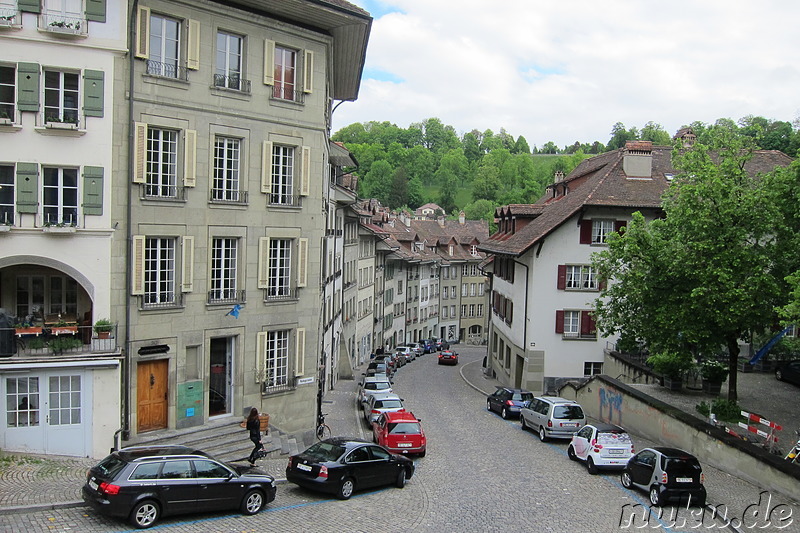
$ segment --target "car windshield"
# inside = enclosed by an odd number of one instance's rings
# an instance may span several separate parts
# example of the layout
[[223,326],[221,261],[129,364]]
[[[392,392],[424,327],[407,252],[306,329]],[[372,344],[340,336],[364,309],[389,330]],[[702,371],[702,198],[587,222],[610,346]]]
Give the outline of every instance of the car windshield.
[[627,433],[618,431],[602,431],[598,432],[597,439],[598,443],[608,446],[619,445],[629,445],[631,442],[631,438]]
[[390,399],[392,400],[379,400],[375,402],[375,407],[378,408],[388,409],[395,408],[402,408],[403,406],[401,400]]
[[691,476],[695,473],[699,473],[702,469],[697,459],[690,457],[664,457],[665,463],[664,470],[669,474],[674,476],[679,475],[684,475]]
[[364,387],[367,390],[385,390],[390,388],[390,384],[387,382],[367,382]]
[[336,461],[344,453],[345,449],[343,446],[338,445],[327,442],[319,442],[308,448],[303,454],[308,456],[319,462],[325,462]]
[[580,406],[574,405],[558,405],[554,407],[553,418],[558,419],[579,419],[584,418],[583,412]]
[[512,400],[517,401],[528,401],[532,399],[533,399],[533,394],[529,392],[514,392],[512,398]]
[[388,425],[390,434],[421,434],[420,424],[415,422],[399,422],[397,423],[391,423]]
[[110,455],[96,465],[95,469],[101,473],[102,475],[113,479],[125,466],[126,462],[119,458],[113,455]]

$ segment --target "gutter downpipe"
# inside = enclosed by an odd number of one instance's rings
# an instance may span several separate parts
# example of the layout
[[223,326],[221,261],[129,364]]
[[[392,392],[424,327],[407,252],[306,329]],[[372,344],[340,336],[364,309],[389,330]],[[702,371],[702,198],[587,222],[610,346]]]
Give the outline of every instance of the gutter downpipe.
[[522,348],[525,359],[527,362],[527,332],[528,310],[529,281],[529,267],[527,264],[520,262],[515,259],[514,263],[525,267],[526,271],[525,279],[526,283],[525,294],[525,299],[523,309],[524,313],[523,326],[523,344]]

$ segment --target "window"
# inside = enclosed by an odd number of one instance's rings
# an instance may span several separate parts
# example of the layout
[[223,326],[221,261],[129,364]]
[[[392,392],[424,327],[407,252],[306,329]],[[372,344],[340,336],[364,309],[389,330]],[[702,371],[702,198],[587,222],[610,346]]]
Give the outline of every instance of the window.
[[455,305],[451,305],[450,308],[450,314],[451,318],[456,318],[456,307]]
[[220,31],[217,34],[216,57],[216,67],[214,79],[214,86],[226,88],[241,91],[249,92],[249,85],[244,88],[242,77],[242,64],[243,38],[239,36]]
[[6,407],[7,419],[6,423],[7,427],[26,427],[39,425],[39,377],[20,377],[18,378],[6,378]]
[[76,226],[78,221],[78,169],[43,167],[44,176],[43,185],[43,225],[61,225]]
[[271,239],[269,253],[269,285],[267,293],[268,297],[274,297],[285,298],[291,295],[290,277],[291,267],[291,245],[292,241],[289,239]]
[[403,282],[402,280],[398,280],[397,292],[399,296],[403,294]]
[[211,196],[212,201],[221,202],[242,202],[240,195],[240,174],[241,140],[236,138],[218,137],[215,139],[214,154],[214,169]]
[[476,285],[475,283],[471,283],[470,286],[470,296],[472,297],[476,296]]
[[564,311],[564,319],[563,332],[564,336],[579,336],[580,318],[580,311]]
[[461,296],[465,298],[468,294],[468,284],[464,283],[465,284],[462,284]]
[[211,271],[211,293],[209,297],[209,302],[224,302],[239,301],[237,290],[237,260],[238,238],[214,238],[212,242]]
[[484,304],[477,304],[477,316],[479,317],[483,317]]
[[467,315],[467,305],[461,305],[461,317],[466,317]]
[[296,70],[297,52],[280,46],[275,46],[273,98],[275,98],[293,101],[297,100],[296,91]]
[[42,17],[44,29],[55,31],[66,31],[72,33],[85,33],[86,22],[83,12],[82,0],[46,0]]
[[68,314],[73,316],[77,316],[77,303],[78,285],[76,280],[70,277],[58,276],[49,276],[49,314]]
[[457,286],[453,285],[452,287],[451,285],[451,298],[453,299],[457,298]]
[[556,310],[556,325],[555,332],[561,334],[566,338],[596,339],[596,327],[593,316],[592,311],[586,310]]
[[147,74],[173,78],[183,78],[179,65],[180,57],[180,24],[178,20],[151,13],[150,21],[149,58],[147,62]]
[[45,80],[44,87],[44,116],[45,123],[67,123],[78,124],[79,88],[79,74],[50,70],[45,70],[44,75]]
[[475,304],[469,304],[469,317],[475,317],[475,308],[476,308]]
[[0,165],[0,225],[14,225],[15,195],[14,180],[14,167],[10,165]]
[[470,251],[471,255],[476,256],[478,255],[477,245],[471,245],[470,247]]
[[448,308],[447,306],[443,306],[442,311],[442,318],[448,318]]
[[598,279],[596,270],[592,266],[586,265],[559,265],[559,274],[558,289],[585,290],[598,290]]
[[16,69],[11,66],[4,66],[0,65],[0,119],[8,119],[13,123],[16,117],[15,98],[15,87]]
[[48,425],[76,425],[81,423],[81,377],[77,375],[70,376],[49,376],[49,394]]
[[294,205],[293,190],[293,176],[294,170],[295,148],[286,146],[281,146],[277,145],[273,146],[272,169],[272,177],[270,203],[281,205]]
[[16,315],[21,318],[25,318],[26,322],[37,319],[43,319],[45,295],[45,280],[44,276],[25,276],[17,276],[16,301]]
[[175,290],[176,242],[175,238],[162,238],[146,238],[145,243],[144,274],[144,294],[143,307],[155,307],[174,304],[176,300]]
[[177,183],[178,131],[172,130],[148,127],[147,132],[147,164],[145,190],[145,196],[173,198],[177,198]]
[[289,343],[289,330],[281,330],[266,332],[265,361],[264,376],[263,383],[266,388],[288,385]]
[[584,376],[590,376],[600,374],[602,373],[602,363],[598,362],[584,362]]
[[600,219],[598,220],[592,220],[592,233],[591,244],[604,244],[608,234],[614,231],[615,225],[613,220]]

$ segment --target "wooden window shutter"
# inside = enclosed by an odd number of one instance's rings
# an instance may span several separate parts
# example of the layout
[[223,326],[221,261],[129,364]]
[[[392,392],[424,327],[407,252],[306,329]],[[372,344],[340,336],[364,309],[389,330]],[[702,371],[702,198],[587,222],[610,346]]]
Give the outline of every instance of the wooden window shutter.
[[145,277],[144,269],[145,257],[145,247],[146,237],[142,235],[134,235],[132,238],[132,273],[131,280],[132,284],[131,291],[131,295],[144,295]]
[[621,234],[624,227],[625,228],[627,224],[627,221],[622,220],[618,220],[616,221],[615,222],[615,230],[616,232]]
[[188,19],[188,26],[187,49],[187,68],[191,70],[198,70],[200,63],[200,34],[201,26],[199,20]]
[[307,94],[311,94],[313,90],[313,79],[314,57],[314,53],[307,49],[304,53],[304,81],[303,92]]
[[37,13],[41,13],[40,0],[18,0],[17,5],[18,9],[23,12]]
[[106,22],[106,0],[86,0],[86,5],[85,14],[88,21],[101,22]]
[[310,193],[310,183],[311,161],[311,149],[307,146],[303,146],[301,152],[302,152],[301,161],[301,172],[300,195],[303,196],[308,196]]
[[556,314],[555,333],[560,334],[564,333],[564,310],[556,310]]
[[[601,291],[606,289],[607,287],[607,279],[603,278],[601,278],[599,279],[598,280],[598,289],[601,290]],[[598,276],[599,277],[599,273]]]
[[269,194],[271,190],[272,172],[273,167],[272,162],[273,143],[270,141],[263,141],[262,146],[262,157],[261,180],[261,192],[264,193]]
[[38,209],[38,164],[32,163],[19,162],[16,166],[17,209],[19,213],[37,214]]
[[196,160],[197,132],[194,130],[185,130],[184,161],[184,187],[196,187]]
[[265,373],[265,361],[268,338],[268,332],[257,332],[257,338],[255,364],[255,368],[253,373],[256,383],[262,383]]
[[84,70],[84,115],[88,117],[104,117],[104,72],[95,70]]
[[297,328],[296,333],[296,349],[295,372],[295,376],[299,377],[304,374],[305,346],[306,332],[305,328]]
[[82,206],[84,215],[103,215],[103,187],[104,167],[86,166],[83,169],[83,201]]
[[39,91],[41,71],[39,63],[33,63],[20,62],[17,65],[18,87],[17,102],[19,111],[39,111]]
[[136,31],[135,56],[136,58],[149,59],[150,15],[150,7],[139,6],[137,10],[136,19]]
[[181,291],[185,293],[193,291],[193,279],[194,257],[194,236],[183,236],[181,240],[182,252],[181,261],[182,259],[182,268]]
[[135,183],[146,183],[146,168],[147,132],[148,126],[146,123],[134,122],[134,164],[132,181]]
[[507,303],[508,305],[507,322],[510,323],[513,321],[513,300],[508,299]]
[[259,239],[258,261],[258,288],[265,289],[269,287],[269,259],[270,237],[263,237]]
[[580,327],[581,335],[590,335],[595,334],[596,330],[596,325],[591,311],[581,311],[581,317],[580,315],[581,322]]
[[299,287],[307,287],[307,275],[308,253],[308,238],[300,238],[298,241],[298,254],[297,285]]
[[275,48],[275,42],[268,39],[264,41],[264,66],[263,83],[266,85],[274,85]]
[[557,289],[562,290],[566,289],[566,277],[567,265],[558,265],[557,282]]
[[592,220],[582,220],[580,223],[580,244],[591,244],[592,234]]

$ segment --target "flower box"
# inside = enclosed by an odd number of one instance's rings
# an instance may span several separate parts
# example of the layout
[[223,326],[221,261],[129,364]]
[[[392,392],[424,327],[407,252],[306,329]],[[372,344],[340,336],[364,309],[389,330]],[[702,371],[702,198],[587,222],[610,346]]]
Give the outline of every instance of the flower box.
[[51,335],[56,335],[54,336],[63,335],[73,335],[77,333],[78,329],[77,325],[71,326],[73,325],[64,325],[62,326],[52,326],[50,330]]
[[33,326],[29,327],[15,328],[16,336],[29,335],[34,335],[38,336],[42,334],[43,328],[40,326]]

